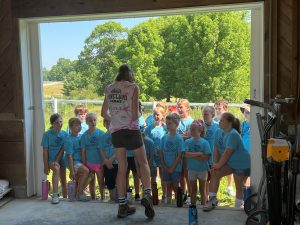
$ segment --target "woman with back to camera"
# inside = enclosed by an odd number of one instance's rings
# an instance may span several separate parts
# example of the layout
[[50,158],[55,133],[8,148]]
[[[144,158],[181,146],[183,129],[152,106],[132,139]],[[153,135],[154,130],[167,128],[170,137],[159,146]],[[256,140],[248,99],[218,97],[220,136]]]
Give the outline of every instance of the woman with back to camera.
[[117,186],[119,201],[118,218],[124,218],[131,214],[135,213],[136,209],[128,204],[125,198],[126,188],[126,176],[127,166],[126,149],[132,149],[139,165],[143,187],[143,196],[141,203],[145,208],[145,215],[149,218],[153,218],[155,214],[152,203],[150,176],[150,171],[146,155],[145,149],[138,122],[139,112],[138,108],[139,100],[139,88],[135,83],[133,72],[129,66],[124,64],[119,67],[117,75],[114,82],[108,85],[105,89],[105,97],[100,115],[105,119],[110,121],[110,125],[109,130],[112,136],[112,141],[119,164],[117,178]]

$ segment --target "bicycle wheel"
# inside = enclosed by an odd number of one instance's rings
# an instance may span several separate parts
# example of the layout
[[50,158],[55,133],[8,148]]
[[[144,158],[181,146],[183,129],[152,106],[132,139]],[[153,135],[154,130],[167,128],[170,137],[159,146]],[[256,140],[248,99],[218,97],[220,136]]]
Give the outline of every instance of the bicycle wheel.
[[269,218],[268,211],[263,210],[259,210],[257,211],[256,211],[249,215],[247,219],[245,224],[248,225],[268,225],[269,223]]

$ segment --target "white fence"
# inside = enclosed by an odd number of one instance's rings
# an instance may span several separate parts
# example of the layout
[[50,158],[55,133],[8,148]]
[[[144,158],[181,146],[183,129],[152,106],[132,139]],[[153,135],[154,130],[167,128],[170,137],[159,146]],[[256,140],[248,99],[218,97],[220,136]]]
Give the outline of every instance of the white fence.
[[[52,106],[52,112],[54,113],[58,113],[58,104],[62,103],[69,104],[74,104],[78,105],[79,104],[83,104],[87,105],[89,104],[100,105],[100,107],[103,103],[103,100],[69,100],[52,98],[49,100],[44,100],[44,103],[47,104],[51,104]],[[206,105],[214,106],[214,103],[190,103],[190,106],[193,107],[199,107],[208,106]],[[152,109],[155,105],[156,102],[142,102],[142,105],[148,108],[150,108]],[[243,104],[235,103],[229,103],[229,107],[239,107]],[[175,103],[168,103],[167,102],[168,106],[175,105],[177,104]]]

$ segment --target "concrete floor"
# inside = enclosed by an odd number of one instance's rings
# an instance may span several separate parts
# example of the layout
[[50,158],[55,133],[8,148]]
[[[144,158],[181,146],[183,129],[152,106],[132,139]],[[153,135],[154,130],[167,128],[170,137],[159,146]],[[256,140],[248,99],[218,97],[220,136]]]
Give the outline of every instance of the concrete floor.
[[[188,224],[188,208],[178,208],[174,206],[155,206],[156,217],[152,220],[145,219],[144,208],[137,204],[137,212],[133,215],[129,216],[124,219],[119,219],[116,217],[117,209],[117,205],[110,203],[103,203],[99,201],[94,201],[86,203],[80,202],[70,202],[66,200],[61,201],[58,205],[52,205],[49,201],[45,201],[38,199],[15,199],[0,208],[0,225],[76,225],[99,225],[103,224],[116,225],[136,225],[140,224],[159,225],[183,225]],[[239,209],[219,208],[207,213],[198,208],[198,224],[205,225],[240,225],[245,224],[246,219],[246,215],[243,210]]]

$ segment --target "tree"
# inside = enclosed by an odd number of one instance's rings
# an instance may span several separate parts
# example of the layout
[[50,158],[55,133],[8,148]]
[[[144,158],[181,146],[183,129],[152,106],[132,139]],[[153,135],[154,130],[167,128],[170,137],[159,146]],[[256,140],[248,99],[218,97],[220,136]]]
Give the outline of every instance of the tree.
[[69,59],[61,58],[59,58],[56,64],[51,67],[51,69],[48,74],[47,77],[49,81],[64,81],[66,78],[67,74],[71,73],[69,72],[74,72],[75,70],[74,65],[75,67],[76,62]]

